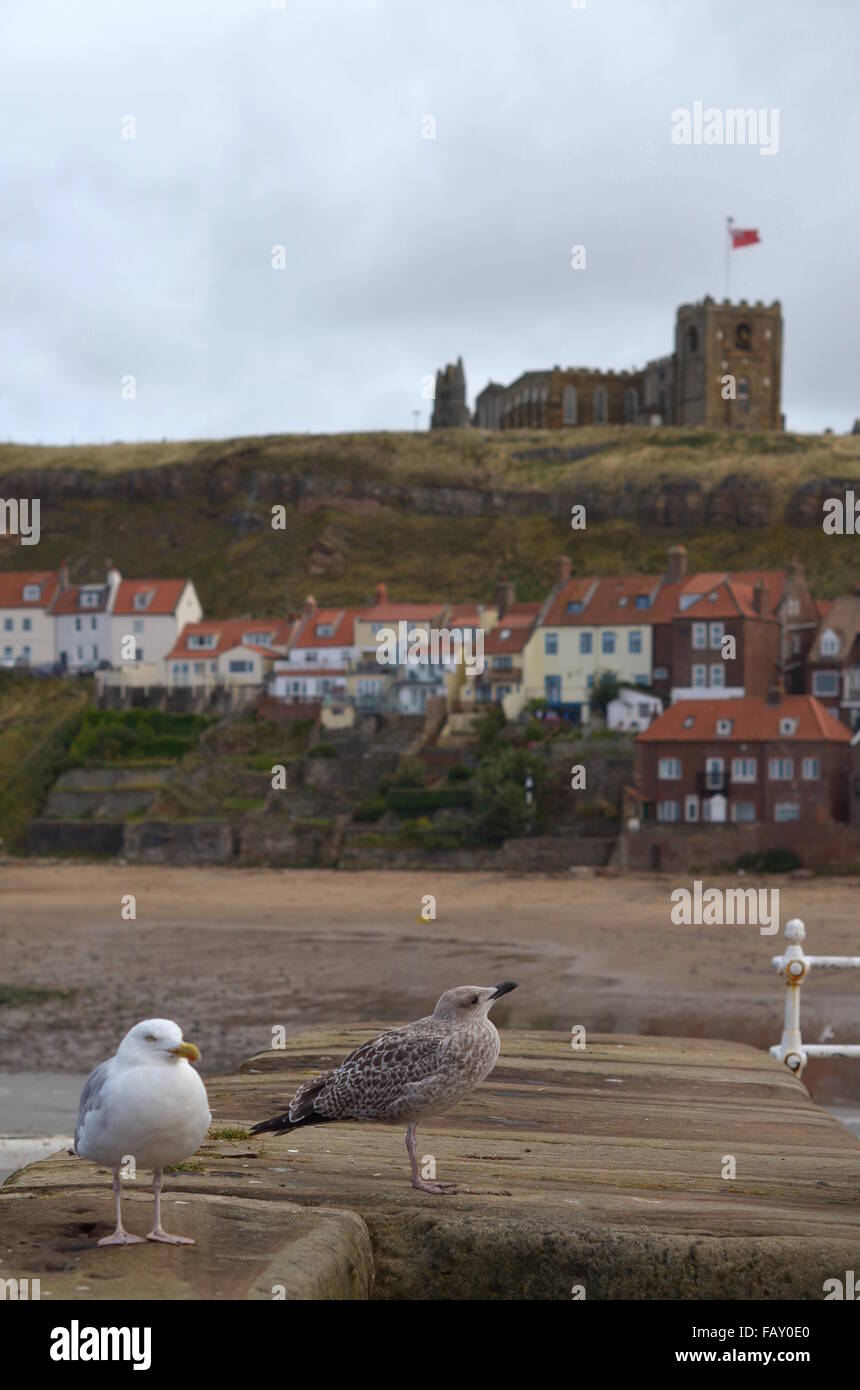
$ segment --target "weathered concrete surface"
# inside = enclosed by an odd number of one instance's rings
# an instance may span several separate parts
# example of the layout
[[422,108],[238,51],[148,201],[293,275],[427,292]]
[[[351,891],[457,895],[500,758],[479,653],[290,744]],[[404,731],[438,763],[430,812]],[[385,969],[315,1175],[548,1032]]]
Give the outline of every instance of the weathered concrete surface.
[[[101,1249],[95,1243],[110,1227],[111,1200],[109,1186],[93,1184],[94,1171],[90,1165],[86,1186],[65,1187],[58,1172],[58,1183],[2,1189],[0,1208],[3,1236],[0,1278],[40,1279],[40,1298],[67,1299],[368,1299],[372,1288],[373,1268],[369,1237],[362,1221],[352,1212],[301,1207],[285,1200],[267,1201],[202,1192],[191,1195],[167,1191],[162,1200],[165,1228],[195,1238],[195,1247],[170,1247],[149,1242],[144,1245]],[[152,1197],[145,1187],[131,1192],[127,1183],[122,1205],[125,1228],[142,1236],[152,1225]]]
[[[239,1200],[258,1213],[255,1222],[290,1251],[286,1203],[351,1210],[365,1222],[373,1244],[376,1298],[570,1298],[572,1285],[583,1284],[588,1298],[821,1298],[823,1281],[855,1267],[860,1229],[860,1143],[810,1100],[803,1085],[764,1053],[742,1045],[698,1040],[592,1036],[585,1051],[574,1051],[565,1033],[504,1031],[500,1063],[490,1078],[450,1115],[418,1129],[419,1154],[435,1156],[437,1177],[460,1183],[458,1194],[439,1198],[411,1190],[403,1133],[396,1127],[347,1124],[313,1127],[285,1136],[204,1144],[197,1161],[203,1171],[169,1177],[168,1221],[203,1238],[196,1252],[167,1252],[167,1268],[179,1267],[200,1297],[214,1297],[218,1238],[229,1240],[236,1264],[244,1226],[220,1226],[197,1212],[210,1195]],[[164,1251],[89,1252],[80,1224],[94,1222],[90,1242],[109,1229],[110,1195],[107,1180],[94,1198],[92,1167],[60,1156],[32,1165],[0,1191],[0,1224],[17,1242],[21,1278],[39,1273],[27,1263],[29,1211],[44,1211],[42,1258],[64,1258],[62,1240],[75,1239],[74,1259],[86,1257],[88,1277],[102,1258],[157,1261]],[[333,1063],[382,1024],[313,1031],[288,1040],[285,1050],[257,1054],[235,1075],[208,1083],[215,1127],[246,1126],[281,1109],[297,1083]],[[727,1154],[735,1157],[737,1178],[722,1178]],[[178,1196],[190,1205],[171,1210]],[[10,1199],[35,1199],[10,1208]]]

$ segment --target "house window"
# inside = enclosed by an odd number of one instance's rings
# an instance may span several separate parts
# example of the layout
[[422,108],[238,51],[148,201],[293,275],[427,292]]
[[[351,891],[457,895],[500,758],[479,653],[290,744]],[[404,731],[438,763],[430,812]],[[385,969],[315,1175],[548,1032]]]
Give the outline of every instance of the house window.
[[32,619],[29,617],[24,617],[21,624],[22,630],[28,632],[32,631]]
[[22,648],[22,656],[26,661],[30,660],[31,653],[31,649],[29,645],[24,645]]
[[692,646],[696,649],[702,649],[706,648],[707,642],[707,624],[702,622],[697,622],[692,624]]
[[833,696],[839,694],[839,677],[837,672],[831,671],[814,671],[812,681],[813,695],[824,696]]
[[546,699],[549,704],[554,705],[561,703],[562,691],[561,684],[561,677],[557,675],[545,676],[544,687],[544,694]]
[[558,651],[558,635],[553,632],[545,633],[545,655],[557,655]]
[[721,662],[710,665],[710,684],[711,688],[725,688],[725,670],[724,666]]
[[638,392],[633,388],[629,388],[625,391],[624,398],[624,411],[625,423],[632,425],[636,423],[639,406]]
[[672,800],[657,802],[657,819],[661,822],[677,822],[679,819],[679,805],[678,801]]
[[721,620],[709,623],[709,643],[711,650],[720,649],[724,633],[724,624]]
[[149,605],[153,596],[153,591],[149,591],[139,592],[134,595],[133,604],[134,608],[138,610],[146,609]]
[[312,665],[316,663],[318,659],[318,654],[314,651],[305,651],[305,665]]
[[82,629],[82,619],[79,617],[75,617],[74,622],[74,630],[79,633]]
[[719,736],[728,736],[731,734],[733,727],[733,720],[729,719],[718,719],[716,723],[716,731]]
[[724,783],[724,759],[715,757],[710,757],[706,759],[705,770],[705,782],[707,790],[722,790]]
[[577,394],[575,386],[567,385],[563,389],[562,402],[563,424],[568,425],[575,425],[577,418]]
[[37,584],[24,584],[22,592],[22,597],[23,601],[38,601],[41,595],[41,586]]
[[641,654],[642,650],[642,635],[641,630],[631,630],[628,634],[628,652],[631,654]]
[[686,822],[697,822],[699,819],[699,799],[697,795],[692,794],[685,797],[684,808],[684,814]]
[[187,641],[188,649],[208,649],[214,647],[216,640],[215,634],[189,634]]
[[322,638],[326,638],[333,635],[333,626],[330,624],[320,624],[315,627],[314,632],[317,637]]
[[567,603],[567,607],[566,609],[567,613],[572,615],[579,614],[583,611],[583,605],[581,600],[572,600]]
[[691,715],[686,715],[683,720],[683,729],[693,729],[695,722],[695,716]]
[[697,327],[691,326],[688,331],[687,336],[688,349],[690,354],[695,354],[698,350],[698,345],[699,341]]
[[821,766],[819,757],[803,757],[801,767],[802,780],[819,780],[821,775]]
[[793,735],[796,731],[797,727],[797,720],[792,718],[780,718],[779,729],[780,735],[788,737]]
[[768,771],[770,780],[775,781],[791,780],[794,775],[794,764],[793,759],[787,758],[777,758],[769,760]]
[[658,778],[661,780],[680,780],[682,774],[681,759],[673,757],[660,758],[658,764]]
[[601,650],[603,654],[615,654],[615,632],[604,631],[601,636]]
[[749,382],[747,378],[739,377],[737,381],[737,408],[740,414],[749,414],[750,398]]
[[697,664],[692,666],[692,683],[694,688],[705,688],[707,677],[707,668],[703,665]]
[[99,658],[99,648],[97,644],[92,644],[92,659],[97,662]]
[[839,654],[841,642],[838,636],[833,630],[827,629],[822,635],[820,643],[820,650],[822,655],[834,656]]
[[755,782],[757,777],[757,760],[752,758],[735,758],[732,762],[732,782]]
[[774,820],[781,823],[800,820],[800,805],[796,802],[776,802],[774,809]]
[[497,670],[508,671],[512,669],[512,657],[509,655],[496,656],[492,660],[493,669]]
[[591,654],[593,650],[593,634],[590,632],[581,632],[579,636],[579,648],[580,654]]
[[653,674],[654,680],[664,680],[668,679],[669,672],[667,667],[654,667]]
[[141,619],[134,619],[132,625],[134,634],[142,634],[144,631],[144,621]]
[[601,386],[596,388],[594,395],[594,424],[605,424],[607,416],[607,393],[605,388]]
[[756,809],[754,803],[748,802],[733,802],[731,808],[731,819],[737,823],[748,823],[755,822],[756,818]]
[[201,675],[205,674],[206,666],[206,662],[194,662],[193,667],[195,675]]
[[231,674],[236,674],[251,673],[253,670],[253,663],[251,660],[233,659],[228,662],[228,669]]
[[635,605],[637,609],[648,609],[650,606],[650,597],[646,594],[640,594],[636,596]]

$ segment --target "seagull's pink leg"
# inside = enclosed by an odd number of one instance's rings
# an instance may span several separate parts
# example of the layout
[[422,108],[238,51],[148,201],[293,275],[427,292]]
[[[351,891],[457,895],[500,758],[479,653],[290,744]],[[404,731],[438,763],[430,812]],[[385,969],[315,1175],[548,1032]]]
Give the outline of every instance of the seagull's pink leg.
[[408,1127],[406,1133],[406,1144],[410,1159],[412,1174],[412,1186],[417,1190],[435,1194],[451,1194],[457,1191],[455,1184],[427,1181],[420,1177],[418,1162],[416,1138],[417,1123]]
[[98,1240],[98,1246],[125,1245],[139,1243],[144,1243],[143,1238],[126,1232],[122,1226],[121,1213],[121,1198],[122,1186],[119,1171],[115,1169],[113,1173],[112,1185],[115,1199],[116,1219],[116,1229],[111,1235]]
[[193,1239],[167,1233],[163,1229],[161,1223],[161,1200],[162,1170],[158,1169],[154,1171],[153,1188],[155,1208],[153,1229],[147,1235],[148,1240],[171,1244],[195,1244]]

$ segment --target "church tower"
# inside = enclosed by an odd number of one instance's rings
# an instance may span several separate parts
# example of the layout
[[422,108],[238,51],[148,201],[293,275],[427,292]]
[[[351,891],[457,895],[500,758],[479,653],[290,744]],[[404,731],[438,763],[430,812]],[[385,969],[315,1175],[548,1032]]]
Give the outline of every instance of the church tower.
[[674,424],[758,431],[783,429],[781,409],[782,318],[779,300],[767,307],[759,300],[753,306],[743,299],[736,305],[725,298],[720,304],[708,296],[701,303],[681,305],[676,318]]
[[430,429],[464,427],[470,425],[470,415],[466,400],[466,383],[462,357],[458,357],[456,364],[448,364],[436,374],[434,407],[430,424]]

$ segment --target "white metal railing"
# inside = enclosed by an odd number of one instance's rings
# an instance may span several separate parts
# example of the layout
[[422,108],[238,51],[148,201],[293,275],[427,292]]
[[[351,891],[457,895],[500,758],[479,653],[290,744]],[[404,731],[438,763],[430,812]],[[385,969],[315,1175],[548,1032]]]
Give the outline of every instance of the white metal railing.
[[792,919],[787,923],[785,931],[786,948],[782,956],[772,957],[771,965],[784,976],[786,987],[784,1025],[780,1043],[769,1049],[770,1055],[781,1061],[799,1077],[809,1057],[831,1057],[860,1058],[860,1045],[834,1044],[804,1044],[801,1037],[800,1016],[800,989],[812,968],[841,969],[860,969],[860,957],[822,956],[805,956],[802,944],[807,933],[801,919]]

